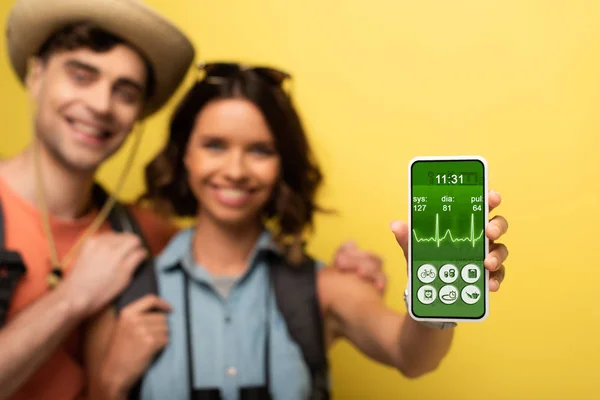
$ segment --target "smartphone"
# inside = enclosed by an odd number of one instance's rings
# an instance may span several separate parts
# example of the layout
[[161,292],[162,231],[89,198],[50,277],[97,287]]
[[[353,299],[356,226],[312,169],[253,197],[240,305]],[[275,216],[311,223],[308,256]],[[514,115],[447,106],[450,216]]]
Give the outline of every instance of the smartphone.
[[489,243],[484,231],[488,222],[488,168],[486,160],[479,156],[427,156],[413,158],[409,164],[409,188],[408,291],[408,306],[411,317],[416,320],[425,321],[450,322],[481,321],[487,317],[489,309],[488,279],[490,274],[484,267],[483,263],[489,251]]

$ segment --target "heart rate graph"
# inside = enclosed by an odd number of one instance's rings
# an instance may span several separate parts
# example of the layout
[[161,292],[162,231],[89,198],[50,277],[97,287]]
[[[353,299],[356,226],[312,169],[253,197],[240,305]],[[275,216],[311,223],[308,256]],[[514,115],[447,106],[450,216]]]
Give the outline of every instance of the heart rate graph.
[[469,236],[463,236],[453,235],[450,229],[447,229],[442,236],[440,236],[439,215],[440,214],[436,213],[435,227],[434,236],[428,237],[419,237],[415,229],[413,229],[413,234],[414,238],[417,243],[428,242],[434,242],[438,248],[442,242],[448,240],[452,243],[462,243],[469,242],[473,248],[482,238],[484,233],[483,229],[475,237],[475,229],[474,214],[471,214],[470,231]]

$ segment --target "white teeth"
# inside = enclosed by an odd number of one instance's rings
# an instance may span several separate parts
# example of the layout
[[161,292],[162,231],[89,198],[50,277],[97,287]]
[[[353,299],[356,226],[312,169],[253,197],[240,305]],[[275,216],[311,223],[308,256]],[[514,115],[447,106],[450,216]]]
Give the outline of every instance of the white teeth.
[[73,122],[72,124],[75,129],[83,133],[96,137],[103,137],[104,135],[104,131],[95,127],[77,122]]
[[219,190],[222,196],[228,199],[234,200],[238,200],[246,196],[248,191],[236,189],[227,189],[223,188]]

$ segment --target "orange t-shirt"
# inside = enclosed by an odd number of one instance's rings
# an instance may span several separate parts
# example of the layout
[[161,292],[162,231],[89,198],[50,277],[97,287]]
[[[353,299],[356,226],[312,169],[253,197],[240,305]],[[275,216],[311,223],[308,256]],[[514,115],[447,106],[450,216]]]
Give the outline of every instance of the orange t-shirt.
[[[0,200],[3,208],[6,249],[20,252],[28,270],[19,283],[13,295],[7,318],[7,322],[19,312],[48,292],[46,278],[51,269],[49,251],[39,211],[35,206],[21,198],[5,181],[0,178]],[[85,386],[85,376],[83,368],[81,347],[83,330],[79,327],[70,336],[20,390],[10,399],[15,400],[74,400],[82,394]],[[139,207],[129,206],[144,234],[153,254],[160,252],[177,230],[176,226],[149,210]],[[97,215],[96,211],[82,218],[70,222],[50,217],[51,227],[59,259],[63,258]],[[106,222],[100,231],[106,231],[111,228]],[[66,266],[64,273],[68,276],[70,266]]]

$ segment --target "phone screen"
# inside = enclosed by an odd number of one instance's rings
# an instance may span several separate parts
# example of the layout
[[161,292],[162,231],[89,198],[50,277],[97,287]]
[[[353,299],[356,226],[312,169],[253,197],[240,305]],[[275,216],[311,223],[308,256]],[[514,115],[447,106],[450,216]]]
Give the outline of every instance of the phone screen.
[[487,239],[484,232],[487,219],[487,166],[482,158],[459,160],[414,160],[410,167],[410,228],[411,304],[412,314],[417,318],[438,319],[472,320],[483,319],[487,314],[487,277],[483,264],[487,251]]

